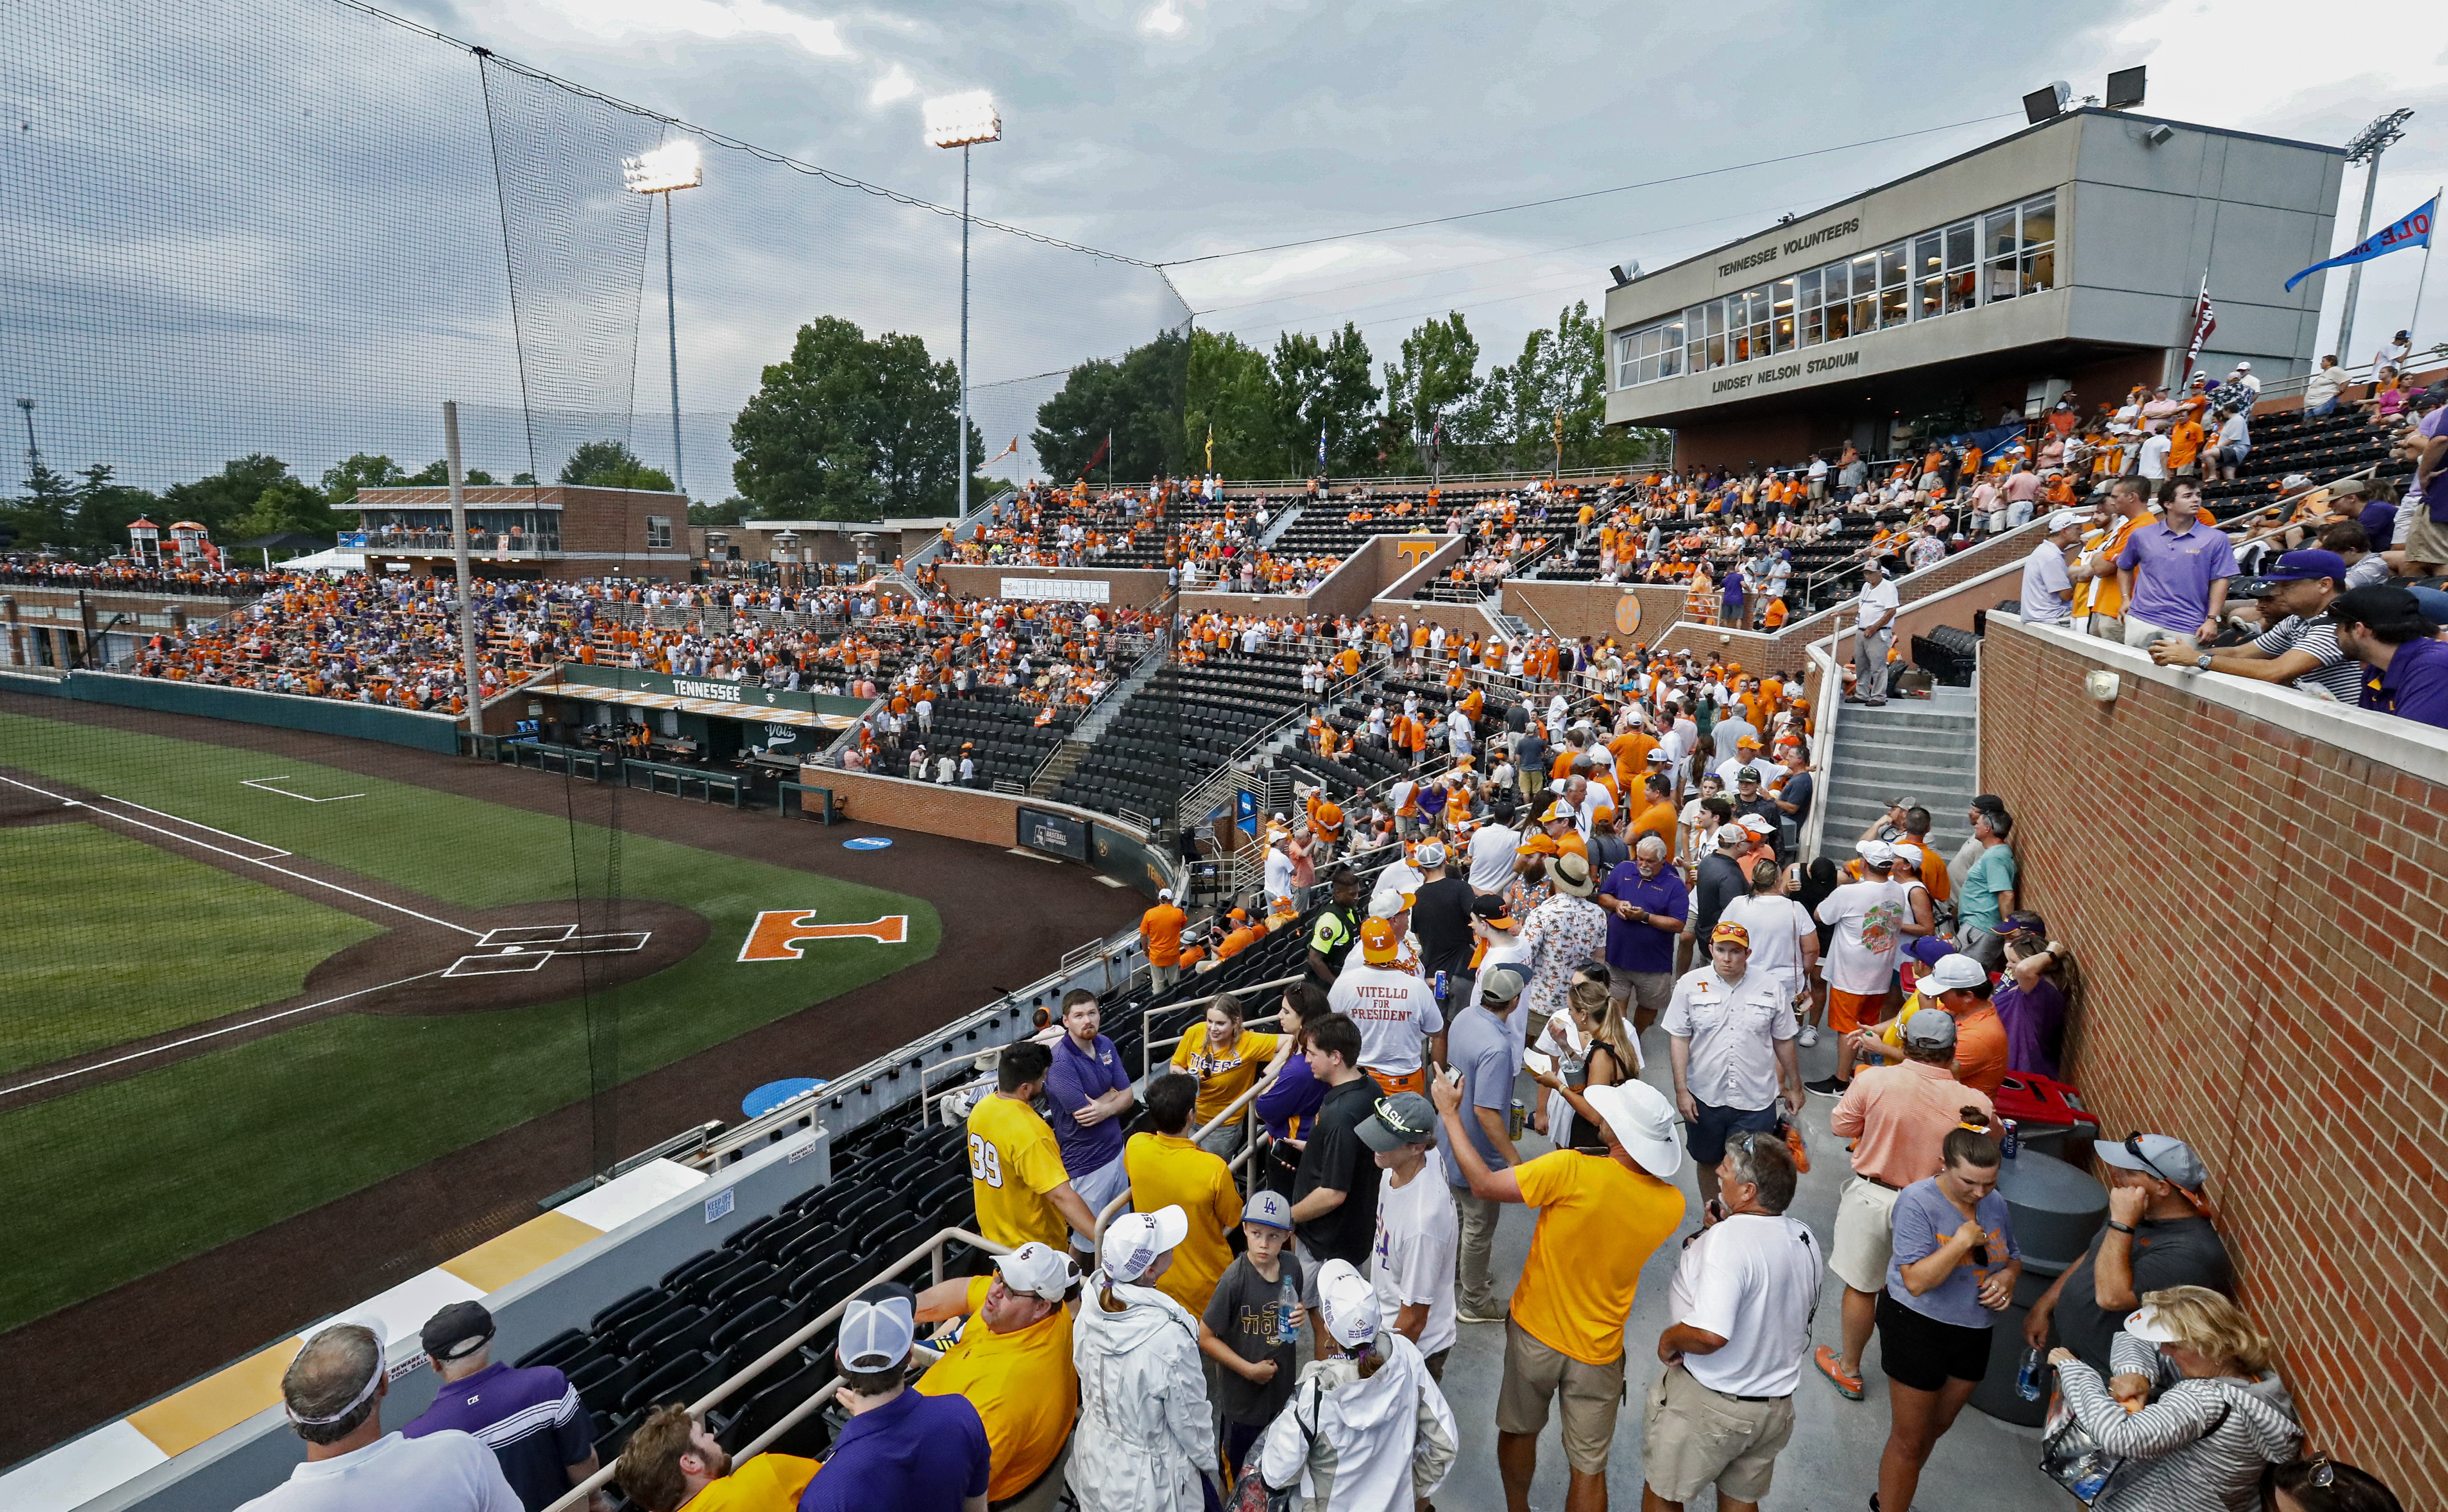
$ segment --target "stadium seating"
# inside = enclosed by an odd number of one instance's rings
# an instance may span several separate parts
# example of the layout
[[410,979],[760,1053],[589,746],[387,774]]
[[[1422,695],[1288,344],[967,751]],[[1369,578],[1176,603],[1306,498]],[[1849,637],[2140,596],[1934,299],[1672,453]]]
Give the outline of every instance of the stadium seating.
[[2289,413],[2255,417],[2249,427],[2254,443],[2234,481],[2207,483],[2203,488],[2205,503],[2218,519],[2224,522],[2273,499],[2284,477],[2301,472],[2317,485],[2376,466],[2381,479],[2411,476],[2413,463],[2390,458],[2392,426],[2369,422],[2359,411],[2319,417]]
[[1299,671],[1307,659],[1298,652],[1263,651],[1253,655],[1232,654],[1202,663],[1167,665],[1131,697],[1053,795],[1057,801],[1115,814],[1124,807],[1163,822],[1169,805],[1264,730],[1297,713],[1306,703]]

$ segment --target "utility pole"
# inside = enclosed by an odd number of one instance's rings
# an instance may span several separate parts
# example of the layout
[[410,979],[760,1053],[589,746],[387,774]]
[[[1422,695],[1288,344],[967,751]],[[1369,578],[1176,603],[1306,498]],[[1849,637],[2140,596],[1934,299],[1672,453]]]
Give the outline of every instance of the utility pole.
[[[2365,188],[2355,242],[2358,246],[2369,236],[2380,161],[2384,149],[2403,138],[2403,124],[2415,112],[2410,108],[2399,108],[2374,121],[2347,144],[2347,164],[2368,163]],[[2336,350],[2341,363],[2350,367],[2354,360],[2352,342],[2362,266],[2359,262],[2350,268]]]
[[30,489],[33,478],[41,469],[42,464],[33,425],[33,413],[36,402],[32,397],[21,396],[14,401],[23,412],[28,441],[27,451],[28,464],[27,469],[28,485]]
[[478,667],[461,446],[455,400],[446,400],[443,407],[448,479],[458,605],[458,619],[468,719],[470,733],[481,733],[482,700]]

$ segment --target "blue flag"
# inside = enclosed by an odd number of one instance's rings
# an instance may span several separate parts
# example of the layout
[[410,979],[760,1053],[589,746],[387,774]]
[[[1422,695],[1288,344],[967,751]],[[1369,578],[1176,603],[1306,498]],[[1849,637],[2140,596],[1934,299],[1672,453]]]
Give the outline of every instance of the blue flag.
[[1326,467],[1328,447],[1326,425],[1322,421],[1318,442],[1317,458],[1319,467],[1322,470]]
[[2285,287],[2288,292],[2311,274],[2330,268],[2362,262],[2385,254],[2417,246],[2429,247],[2437,201],[2436,196],[2418,208],[2345,252],[2306,268],[2286,280]]

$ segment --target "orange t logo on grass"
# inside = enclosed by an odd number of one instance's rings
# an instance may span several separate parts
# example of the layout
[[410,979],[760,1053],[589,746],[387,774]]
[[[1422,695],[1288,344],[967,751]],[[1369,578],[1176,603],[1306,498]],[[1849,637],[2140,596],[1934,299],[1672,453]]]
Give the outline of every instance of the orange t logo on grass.
[[889,915],[861,923],[818,924],[813,910],[791,909],[759,912],[736,958],[740,962],[804,960],[801,949],[803,942],[825,939],[865,939],[890,946],[908,943],[907,915]]

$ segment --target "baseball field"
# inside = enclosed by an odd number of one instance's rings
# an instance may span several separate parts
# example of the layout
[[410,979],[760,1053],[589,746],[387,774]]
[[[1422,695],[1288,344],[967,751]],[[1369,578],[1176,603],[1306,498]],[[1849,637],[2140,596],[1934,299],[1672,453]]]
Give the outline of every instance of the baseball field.
[[[552,805],[512,806],[257,749],[50,718],[16,699],[0,717],[0,904],[10,943],[0,962],[0,1211],[10,1215],[10,1262],[0,1270],[0,1331],[9,1330],[380,1182],[921,962],[937,952],[943,926],[926,899],[551,812]],[[676,1130],[622,1131],[632,1148]],[[549,794],[562,781],[521,774]]]

